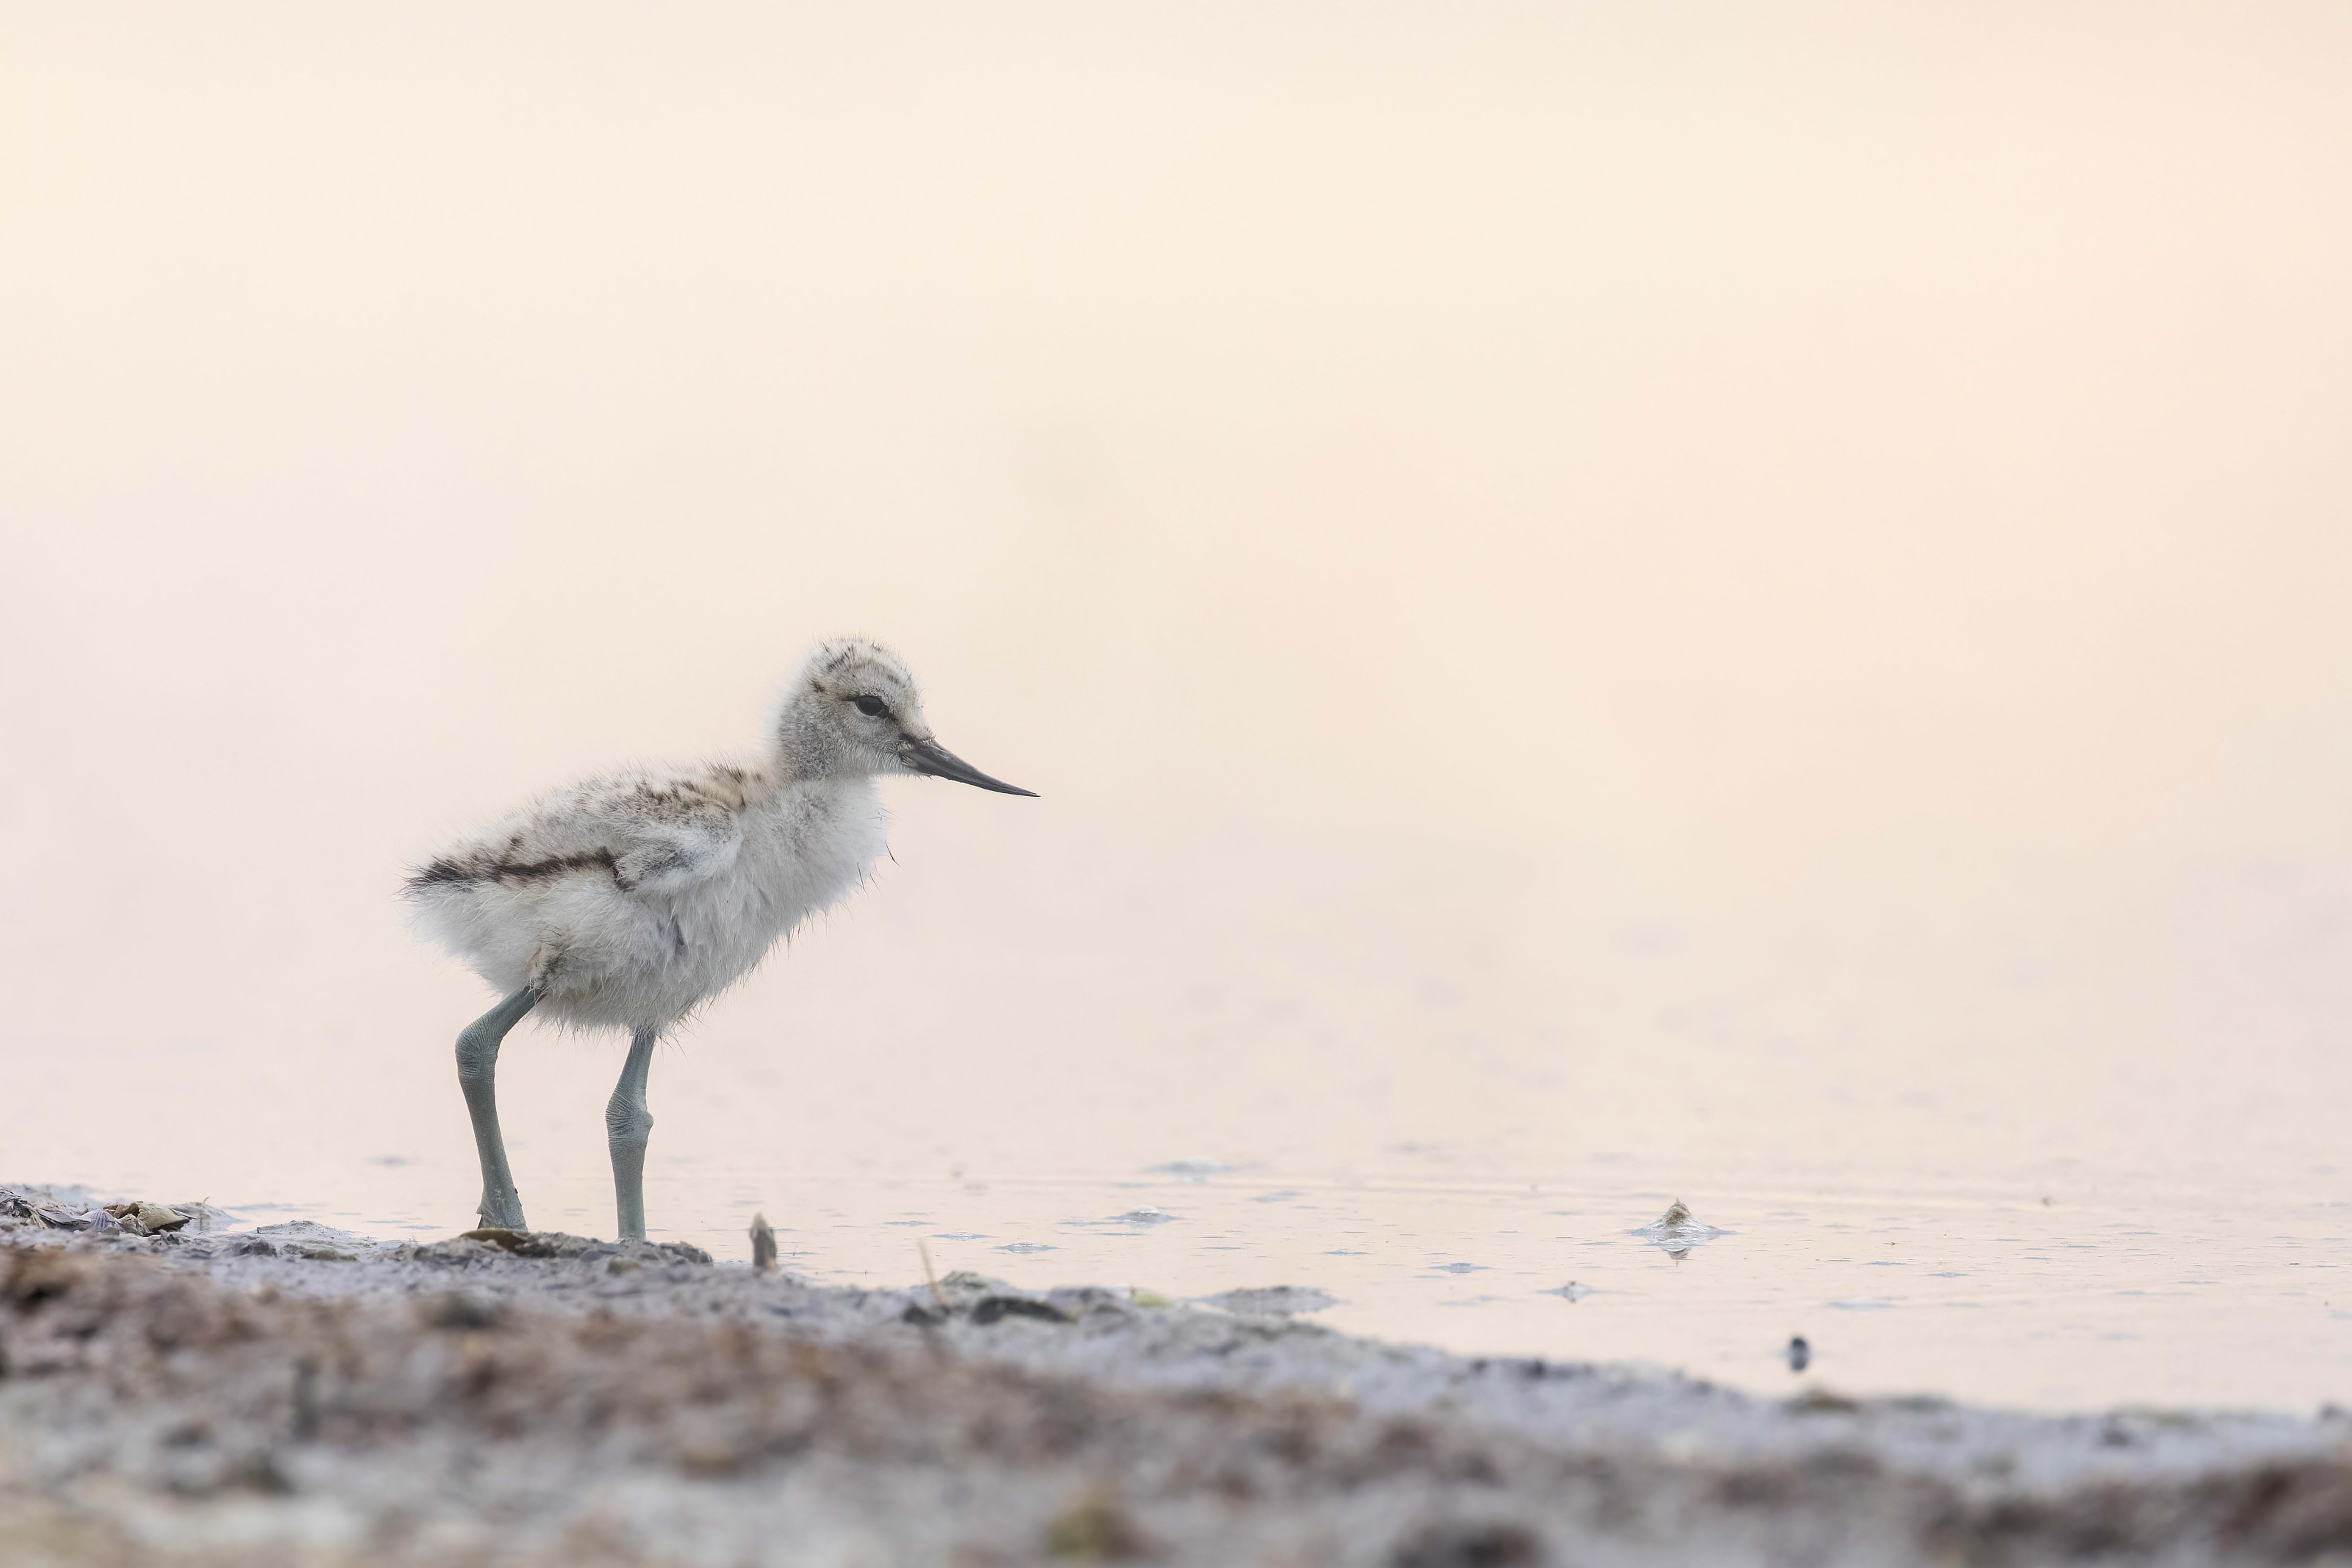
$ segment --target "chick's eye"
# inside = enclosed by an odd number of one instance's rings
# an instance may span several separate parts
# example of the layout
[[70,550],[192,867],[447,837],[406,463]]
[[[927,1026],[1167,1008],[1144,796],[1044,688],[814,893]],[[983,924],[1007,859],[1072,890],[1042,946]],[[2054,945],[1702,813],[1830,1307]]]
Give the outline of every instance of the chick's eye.
[[873,717],[880,717],[887,712],[887,704],[877,696],[864,695],[854,698],[854,704],[861,713]]

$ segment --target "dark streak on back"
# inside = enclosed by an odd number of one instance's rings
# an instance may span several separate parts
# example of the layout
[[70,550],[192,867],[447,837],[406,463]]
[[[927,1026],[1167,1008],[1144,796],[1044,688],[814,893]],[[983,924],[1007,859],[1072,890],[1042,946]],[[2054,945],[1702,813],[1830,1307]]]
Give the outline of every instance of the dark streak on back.
[[604,847],[592,851],[528,862],[493,860],[485,856],[435,859],[407,879],[403,888],[412,897],[426,895],[437,888],[471,885],[485,882],[517,883],[549,879],[573,871],[600,867],[624,888],[614,852]]

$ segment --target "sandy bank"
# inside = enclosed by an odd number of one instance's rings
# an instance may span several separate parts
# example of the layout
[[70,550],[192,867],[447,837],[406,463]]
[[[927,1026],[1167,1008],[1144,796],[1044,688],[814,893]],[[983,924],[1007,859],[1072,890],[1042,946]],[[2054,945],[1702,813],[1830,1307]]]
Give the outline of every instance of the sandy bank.
[[2352,1562],[2352,1426],[2331,1419],[2137,1412],[2050,1420],[1919,1401],[1766,1400],[1642,1370],[1454,1356],[1348,1338],[1280,1312],[1278,1294],[1225,1311],[1087,1288],[1030,1291],[970,1275],[888,1292],[823,1289],[676,1247],[532,1233],[385,1247],[313,1226],[150,1235],[0,1188],[0,1540],[7,1563],[988,1564],[1123,1559],[1176,1563],[1486,1564]]

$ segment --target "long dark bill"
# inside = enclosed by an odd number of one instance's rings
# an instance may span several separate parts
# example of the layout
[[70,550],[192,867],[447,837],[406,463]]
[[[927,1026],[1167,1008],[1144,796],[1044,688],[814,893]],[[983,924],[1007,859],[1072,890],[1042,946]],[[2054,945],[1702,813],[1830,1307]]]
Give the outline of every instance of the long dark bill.
[[1012,785],[985,774],[939,745],[935,742],[908,739],[902,745],[902,756],[910,771],[924,775],[942,777],[995,792],[1035,798],[1035,793]]

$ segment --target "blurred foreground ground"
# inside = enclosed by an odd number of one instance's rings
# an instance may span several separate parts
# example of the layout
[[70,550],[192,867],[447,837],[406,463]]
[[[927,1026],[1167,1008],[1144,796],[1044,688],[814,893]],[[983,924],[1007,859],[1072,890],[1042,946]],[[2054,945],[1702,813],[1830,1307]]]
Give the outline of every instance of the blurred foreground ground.
[[1089,1288],[1026,1293],[970,1273],[903,1290],[830,1289],[710,1260],[693,1247],[508,1232],[386,1246],[302,1221],[245,1233],[137,1232],[171,1211],[129,1209],[121,1219],[0,1188],[0,1534],[9,1564],[1004,1564],[1049,1561],[1440,1564],[2352,1562],[2352,1468],[2340,1420],[2131,1411],[2060,1420],[1972,1410],[1940,1401],[1764,1400],[1655,1371],[1452,1356],[1336,1335],[1293,1315],[1314,1293],[1243,1292],[1213,1308]]

